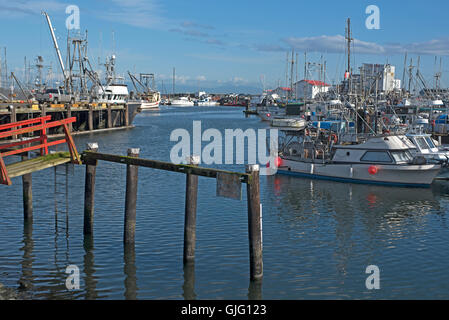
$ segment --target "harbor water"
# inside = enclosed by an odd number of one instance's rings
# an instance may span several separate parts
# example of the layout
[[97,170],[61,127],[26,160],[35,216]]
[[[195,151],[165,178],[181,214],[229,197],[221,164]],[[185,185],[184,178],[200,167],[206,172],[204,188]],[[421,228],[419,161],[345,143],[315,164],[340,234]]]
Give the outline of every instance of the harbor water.
[[[126,168],[119,164],[99,162],[96,180],[94,239],[83,239],[84,184],[85,166],[68,167],[68,176],[64,168],[49,169],[33,174],[34,222],[29,225],[23,223],[21,178],[13,178],[13,187],[0,186],[0,283],[8,287],[21,288],[34,299],[360,299],[449,299],[449,273],[445,271],[449,261],[447,246],[449,242],[449,182],[437,182],[427,189],[412,189],[338,183],[283,176],[262,176],[260,181],[263,210],[263,247],[264,277],[261,285],[250,284],[246,192],[244,185],[242,201],[216,197],[216,180],[200,177],[197,216],[196,260],[194,268],[183,269],[183,246],[185,175],[139,167],[136,238],[135,249],[123,246],[123,230]],[[140,113],[135,120],[133,129],[74,137],[78,150],[84,150],[87,142],[98,142],[101,153],[125,154],[128,148],[140,148],[140,157],[168,161],[175,142],[169,141],[173,129],[184,128],[191,132],[194,120],[202,120],[202,129],[215,128],[224,134],[225,129],[268,128],[258,117],[245,118],[242,108],[222,107],[213,108],[203,107],[182,108],[162,107],[161,111]],[[80,289],[71,291],[66,288],[66,267],[74,264],[80,269]],[[366,268],[372,264],[380,269],[380,290],[368,290],[366,286]],[[244,172],[244,165],[216,165],[224,169]]]

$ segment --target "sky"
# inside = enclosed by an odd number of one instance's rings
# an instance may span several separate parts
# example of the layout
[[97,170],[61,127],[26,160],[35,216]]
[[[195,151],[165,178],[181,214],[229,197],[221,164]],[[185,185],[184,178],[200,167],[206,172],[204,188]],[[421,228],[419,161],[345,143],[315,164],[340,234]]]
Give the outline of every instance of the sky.
[[[67,32],[66,20],[69,16],[65,9],[70,5],[77,5],[80,11],[80,31],[88,30],[89,58],[97,69],[99,60],[104,63],[105,57],[114,53],[117,57],[117,71],[124,75],[129,71],[133,73],[154,73],[159,90],[171,93],[173,68],[176,68],[176,91],[242,92],[256,93],[268,88],[286,85],[286,55],[293,50],[298,53],[298,79],[304,78],[304,51],[309,62],[327,61],[326,83],[336,83],[343,77],[346,63],[344,38],[347,18],[351,18],[352,35],[354,42],[353,66],[355,70],[363,63],[389,63],[395,65],[398,79],[402,79],[405,52],[415,65],[420,55],[420,70],[430,85],[434,82],[433,77],[442,59],[443,85],[449,85],[449,20],[447,16],[449,5],[447,0],[416,1],[390,0],[370,0],[318,1],[286,0],[281,1],[251,0],[108,0],[73,1],[57,0],[0,0],[0,58],[4,58],[3,47],[7,48],[8,69],[19,75],[24,75],[24,58],[33,61],[37,55],[43,55],[46,65],[51,65],[56,72],[58,66],[48,27],[41,11],[45,11],[50,15],[64,58]],[[366,22],[372,12],[365,12],[370,4],[379,7],[380,29],[367,29]],[[316,74],[311,71],[307,78],[318,78]]]

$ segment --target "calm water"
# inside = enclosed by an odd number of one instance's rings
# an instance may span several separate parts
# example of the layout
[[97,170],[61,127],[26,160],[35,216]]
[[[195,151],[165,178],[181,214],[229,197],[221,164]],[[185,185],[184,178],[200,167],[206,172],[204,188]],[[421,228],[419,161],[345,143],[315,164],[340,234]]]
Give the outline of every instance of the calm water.
[[[249,281],[248,248],[245,186],[242,201],[215,198],[215,179],[200,178],[198,206],[196,264],[194,269],[182,270],[185,175],[140,168],[135,251],[122,246],[126,170],[124,166],[100,162],[97,171],[95,223],[94,239],[84,239],[82,232],[83,222],[84,170],[82,166],[69,169],[69,187],[67,200],[64,185],[56,185],[58,193],[54,193],[54,169],[33,174],[34,210],[34,224],[24,226],[21,199],[21,179],[14,179],[12,187],[0,186],[0,283],[17,288],[19,280],[30,287],[28,292],[36,299],[248,299],[318,299],[449,298],[449,272],[448,233],[449,184],[438,183],[429,189],[407,189],[345,184],[279,176],[261,178],[261,200],[263,204],[264,276],[262,285],[251,285]],[[125,154],[128,147],[141,147],[141,157],[168,160],[173,143],[168,139],[172,130],[178,128],[192,129],[192,120],[202,120],[203,129],[266,128],[258,118],[245,119],[240,108],[168,108],[158,112],[141,113],[135,120],[136,129],[76,137],[79,150],[84,150],[86,142],[97,141],[102,152]],[[68,293],[65,287],[65,268],[71,264],[79,266],[81,277],[81,290]],[[381,289],[374,292],[365,289],[366,267],[374,264],[380,267]],[[225,169],[244,171],[244,166],[232,166]],[[65,182],[65,176],[60,175],[57,183]],[[70,205],[66,212],[66,200]]]

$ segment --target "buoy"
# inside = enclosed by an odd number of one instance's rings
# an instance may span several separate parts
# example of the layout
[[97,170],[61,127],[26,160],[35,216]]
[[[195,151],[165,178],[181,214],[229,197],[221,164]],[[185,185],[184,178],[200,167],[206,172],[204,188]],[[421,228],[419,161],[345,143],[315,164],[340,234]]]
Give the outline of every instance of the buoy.
[[370,175],[376,175],[378,173],[378,169],[377,167],[373,165],[374,166],[370,166],[368,170],[368,171]]
[[[278,168],[281,166],[282,166],[283,161],[282,161],[281,157],[277,157],[275,161],[275,167]],[[267,168],[270,168],[270,163],[269,161],[266,165]]]

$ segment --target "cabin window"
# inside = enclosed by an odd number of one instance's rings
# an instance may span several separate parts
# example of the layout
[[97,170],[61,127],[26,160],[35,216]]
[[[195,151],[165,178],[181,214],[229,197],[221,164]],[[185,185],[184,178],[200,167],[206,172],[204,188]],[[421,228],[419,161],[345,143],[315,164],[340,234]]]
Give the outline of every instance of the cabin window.
[[393,162],[391,158],[387,152],[385,151],[367,151],[361,159],[362,162],[366,162],[383,163],[391,163]]
[[391,152],[391,154],[396,162],[398,163],[401,162],[408,162],[412,160],[413,160],[413,158],[409,151],[393,151],[395,152]]
[[424,138],[420,137],[419,137],[415,138],[415,139],[418,145],[419,149],[429,149],[429,147],[426,142]]
[[436,148],[437,148],[434,143],[430,137],[426,137],[425,139],[427,143],[430,147],[431,149]]

